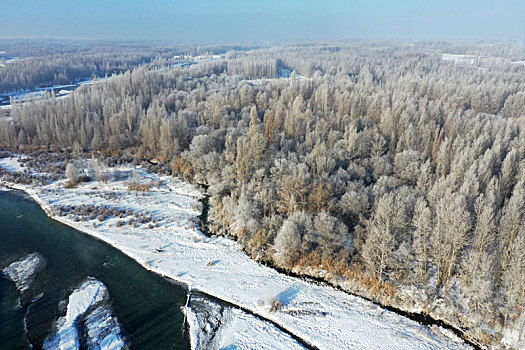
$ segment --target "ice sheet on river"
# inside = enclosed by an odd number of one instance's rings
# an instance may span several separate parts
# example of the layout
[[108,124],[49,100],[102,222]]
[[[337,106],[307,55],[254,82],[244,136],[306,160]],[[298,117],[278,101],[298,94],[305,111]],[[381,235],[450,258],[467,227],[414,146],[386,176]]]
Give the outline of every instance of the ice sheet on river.
[[79,349],[81,342],[87,345],[87,349],[123,349],[125,345],[121,335],[121,330],[117,320],[112,314],[109,305],[109,294],[107,288],[102,282],[92,279],[87,279],[70,294],[65,315],[59,318],[56,323],[56,327],[44,342],[44,349]]
[[11,264],[2,271],[6,275],[16,284],[17,289],[21,292],[26,291],[30,286],[36,274],[43,268],[45,264],[45,260],[40,254],[36,253],[31,253],[26,257]]

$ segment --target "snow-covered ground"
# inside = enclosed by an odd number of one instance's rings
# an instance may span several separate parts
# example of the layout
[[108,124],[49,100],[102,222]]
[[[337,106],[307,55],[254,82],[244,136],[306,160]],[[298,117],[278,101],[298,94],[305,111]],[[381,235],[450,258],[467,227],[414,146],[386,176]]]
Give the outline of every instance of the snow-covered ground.
[[33,253],[18,261],[14,262],[4,269],[2,272],[10,278],[15,284],[17,288],[20,292],[23,292],[29,288],[36,274],[43,268],[45,264],[45,260],[39,253]]
[[70,294],[65,316],[58,319],[56,323],[56,330],[44,341],[44,349],[59,349],[63,350],[76,349],[80,349],[80,337],[78,327],[78,319],[82,317],[87,330],[86,343],[92,346],[97,345],[101,349],[113,350],[124,348],[124,342],[121,337],[120,326],[109,310],[107,305],[108,293],[107,287],[100,281],[92,279],[88,279],[77,288]]
[[274,349],[278,348],[290,350],[298,349],[305,349],[296,340],[270,323],[262,320],[241,310],[230,307],[225,307],[218,304],[205,298],[197,297],[192,297],[190,304],[184,309],[189,327],[191,348],[194,350],[215,349]]
[[519,65],[525,65],[525,61],[511,61],[510,59],[501,57],[493,57],[474,55],[473,55],[442,53],[442,60],[447,62],[451,62],[457,64],[470,66],[487,65],[502,65],[506,64]]
[[[285,275],[259,264],[243,253],[235,242],[225,238],[208,238],[195,227],[194,220],[199,213],[201,193],[191,185],[173,178],[148,174],[142,169],[121,168],[119,173],[126,174],[119,181],[82,183],[77,188],[64,189],[65,180],[35,188],[15,186],[26,191],[54,218],[104,241],[114,246],[150,270],[191,286],[193,290],[197,290],[243,308],[260,317],[273,321],[284,329],[319,349],[436,349],[461,349],[468,348],[462,340],[437,327],[430,328],[376,306],[372,303],[327,286],[318,285]],[[54,208],[73,205],[109,206],[128,210],[155,218],[156,224],[121,225],[127,218],[110,217],[101,222],[97,220],[75,221],[75,216],[52,216],[57,212]],[[257,344],[264,341],[260,332],[247,326],[248,322],[239,315],[233,327],[244,328],[251,339]],[[128,191],[129,179],[138,177],[142,183],[157,184],[148,192]],[[12,166],[12,160],[0,158],[0,166]],[[283,348],[277,343],[283,340],[282,335],[274,338],[275,348]],[[281,304],[280,308],[272,307],[277,301]]]
[[18,157],[6,157],[8,158],[4,158],[0,159],[0,167],[10,172],[22,172],[26,169],[23,165],[18,162]]

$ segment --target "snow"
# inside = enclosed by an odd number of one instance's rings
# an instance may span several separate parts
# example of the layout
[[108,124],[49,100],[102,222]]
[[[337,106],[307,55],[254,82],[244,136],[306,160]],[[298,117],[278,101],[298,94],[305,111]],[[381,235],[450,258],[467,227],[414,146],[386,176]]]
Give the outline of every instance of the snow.
[[190,306],[188,304],[182,308],[185,315],[185,322],[188,324],[191,349],[194,350],[204,349],[209,346],[213,338],[220,327],[221,322],[223,322],[223,308],[217,304],[205,299],[200,299],[198,302],[194,303]]
[[102,307],[98,307],[87,316],[85,322],[87,330],[87,341],[88,349],[106,349],[104,350],[121,349],[124,347],[124,343],[121,337],[120,327],[116,319],[108,308]]
[[469,66],[488,65],[504,65],[508,64],[515,65],[524,65],[525,61],[511,61],[510,59],[501,57],[491,57],[475,55],[456,54],[442,53],[442,60],[447,62],[451,62],[455,64],[465,65]]
[[293,338],[270,323],[262,320],[241,310],[229,307],[224,307],[205,298],[193,297],[190,306],[185,309],[190,331],[191,348],[194,350],[209,349],[297,349],[305,349],[297,342]]
[[443,53],[442,58],[443,61],[447,61],[457,63],[471,64],[472,65],[476,63],[480,58],[479,56],[469,55],[455,54],[451,54]]
[[506,328],[502,330],[503,336],[501,342],[510,348],[515,349],[525,349],[525,312],[521,312],[523,313],[518,317],[516,324],[521,325],[516,328]]
[[225,58],[225,55],[200,55],[193,57],[193,61],[196,63],[204,62],[208,61],[212,61],[221,59]]
[[32,253],[22,259],[11,264],[2,271],[5,274],[16,284],[17,289],[21,292],[27,290],[30,286],[33,280],[35,275],[42,269],[45,264],[45,260],[40,254],[36,253]]
[[0,158],[0,168],[2,168],[10,172],[22,172],[26,169],[18,162],[18,157],[8,157],[4,158]]
[[[271,320],[290,333],[321,349],[379,349],[388,344],[389,349],[457,349],[468,348],[460,338],[442,333],[439,328],[429,328],[406,318],[378,307],[372,303],[327,286],[313,284],[294,277],[287,276],[256,262],[243,253],[237,243],[223,237],[208,238],[195,227],[194,221],[199,212],[201,193],[191,185],[173,178],[148,174],[143,169],[121,168],[121,172],[140,176],[142,183],[160,181],[163,185],[151,188],[150,192],[138,193],[127,190],[128,178],[106,183],[83,183],[72,189],[64,189],[65,180],[48,185],[34,188],[18,186],[27,192],[55,219],[109,243],[141,264],[147,269],[191,286],[193,290],[197,290],[247,310],[261,318]],[[147,224],[141,224],[136,227],[125,225],[117,227],[118,218],[110,218],[102,222],[92,220],[75,222],[72,216],[53,216],[53,207],[63,205],[108,205],[154,216],[161,226],[150,229]],[[257,342],[262,335],[253,327],[246,336]],[[279,310],[272,310],[272,303],[276,298],[283,304]],[[243,317],[239,316],[235,327],[245,327]]]
[[[34,176],[39,176],[41,177],[49,174],[46,173],[41,173],[37,172],[32,169],[27,169],[24,164],[19,163],[19,159],[26,159],[26,156],[18,156],[13,153],[11,157],[0,158],[0,167],[10,172],[22,172],[29,171]],[[0,186],[2,183],[0,180]],[[22,189],[24,188],[19,188]]]
[[120,336],[120,327],[109,311],[104,305],[100,305],[108,298],[108,292],[106,286],[100,281],[92,279],[88,279],[75,289],[69,296],[66,314],[57,321],[57,331],[44,341],[44,349],[80,349],[80,343],[77,325],[77,320],[84,315],[86,318],[85,322],[88,330],[87,344],[99,344],[100,348],[105,349],[120,349],[124,347],[124,343]]
[[19,61],[25,60],[30,58],[32,57],[6,57],[5,55],[5,51],[0,51],[0,68],[5,68],[7,65],[15,63]]
[[522,61],[511,61],[510,64],[521,65],[525,65],[525,61],[521,60]]

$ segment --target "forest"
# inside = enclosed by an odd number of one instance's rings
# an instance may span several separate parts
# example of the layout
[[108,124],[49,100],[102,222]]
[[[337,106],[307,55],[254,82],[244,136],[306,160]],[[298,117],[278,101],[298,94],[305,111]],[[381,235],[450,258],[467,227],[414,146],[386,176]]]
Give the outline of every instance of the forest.
[[[0,110],[0,143],[2,150],[26,153],[34,151],[85,153],[101,158],[118,156],[149,160],[165,172],[202,186],[209,197],[208,229],[212,234],[233,237],[255,260],[290,272],[322,279],[349,292],[413,312],[421,312],[462,329],[473,341],[498,347],[508,333],[525,337],[525,53],[522,47],[503,43],[391,42],[352,41],[329,43],[298,43],[266,47],[207,47],[205,52],[222,53],[224,58],[188,65],[173,65],[173,54],[196,55],[203,48],[153,49],[79,49],[55,55],[52,60],[35,58],[0,69],[0,91],[26,88],[45,81],[62,82],[84,75],[116,73],[103,83],[81,87],[68,97],[60,100],[51,95],[32,103],[13,102],[10,110]],[[29,65],[38,64],[40,73],[31,74]]]
[[104,42],[16,40],[2,39],[0,45],[0,94],[13,92],[60,84],[69,84],[77,81],[90,79],[94,77],[102,77],[124,72],[140,65],[149,65],[154,66],[160,62],[164,65],[170,62],[177,62],[174,56],[179,56],[211,54],[224,51],[231,48],[242,50],[244,46],[219,46],[179,47],[167,48],[141,45],[121,44],[116,45]]

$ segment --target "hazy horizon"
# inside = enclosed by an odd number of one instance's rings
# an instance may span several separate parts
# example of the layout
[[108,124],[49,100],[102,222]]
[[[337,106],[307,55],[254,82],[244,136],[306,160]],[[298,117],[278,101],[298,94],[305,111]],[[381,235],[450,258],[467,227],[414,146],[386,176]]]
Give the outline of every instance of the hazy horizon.
[[40,39],[46,38],[133,41],[155,40],[179,43],[215,43],[309,40],[376,39],[412,39],[416,40],[439,39],[514,39],[523,40],[525,36],[525,1],[505,0],[496,2],[467,0],[459,3],[450,0],[440,1],[401,1],[395,4],[386,0],[358,1],[354,2],[335,0],[327,4],[317,1],[301,1],[297,0],[279,1],[273,0],[248,2],[203,0],[190,2],[153,0],[146,3],[132,0],[128,1],[117,0],[110,3],[104,1],[74,2],[63,0],[30,0],[22,2],[3,3],[5,16],[0,23],[0,38],[13,38]]

